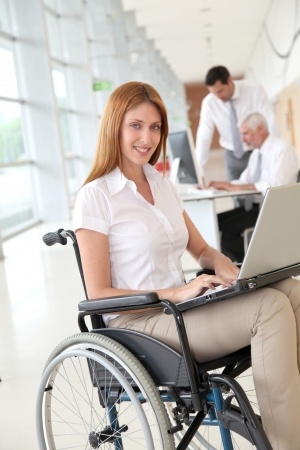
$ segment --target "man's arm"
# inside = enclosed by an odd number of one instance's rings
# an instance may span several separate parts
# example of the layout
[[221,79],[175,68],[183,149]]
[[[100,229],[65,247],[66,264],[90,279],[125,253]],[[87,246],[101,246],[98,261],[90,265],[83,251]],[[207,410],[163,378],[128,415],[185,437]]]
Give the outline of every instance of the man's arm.
[[205,166],[208,160],[212,140],[215,127],[210,109],[205,98],[202,103],[199,123],[196,135],[196,145],[195,150],[196,154],[196,158],[199,165],[201,176],[204,177],[204,172]]
[[253,183],[253,177],[251,173],[252,172],[251,168],[253,164],[256,164],[256,155],[259,150],[254,150],[250,156],[247,166],[241,174],[239,178],[231,181],[232,182],[226,181],[211,181],[208,185],[216,189],[230,191],[257,190],[256,186]]
[[253,184],[237,184],[226,181],[212,181],[209,183],[209,187],[212,187],[219,190],[234,191],[252,190],[256,190],[255,185]]

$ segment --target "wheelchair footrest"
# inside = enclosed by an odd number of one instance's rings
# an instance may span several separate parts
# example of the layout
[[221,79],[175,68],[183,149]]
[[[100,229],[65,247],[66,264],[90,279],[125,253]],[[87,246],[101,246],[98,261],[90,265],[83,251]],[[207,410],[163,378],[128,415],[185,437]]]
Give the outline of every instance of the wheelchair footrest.
[[239,407],[237,407],[234,405],[230,405],[229,409],[225,408],[217,413],[218,420],[222,423],[223,427],[230,430],[235,432],[250,442],[255,446],[261,450],[273,450],[264,431],[261,422],[260,418],[257,417],[257,426],[252,426],[250,422],[246,418],[243,414]]
[[253,440],[250,433],[248,429],[248,424],[247,426],[245,418],[240,412],[230,408],[224,411],[220,411],[217,413],[218,419],[222,424],[224,428],[229,429],[235,432],[254,444]]

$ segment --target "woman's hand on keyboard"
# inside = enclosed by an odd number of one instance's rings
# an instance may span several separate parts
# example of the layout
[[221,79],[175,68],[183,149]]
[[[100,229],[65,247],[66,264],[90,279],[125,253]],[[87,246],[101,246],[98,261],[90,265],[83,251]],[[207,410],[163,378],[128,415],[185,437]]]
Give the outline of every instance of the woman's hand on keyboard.
[[214,268],[216,275],[224,279],[231,284],[235,283],[238,277],[239,273],[239,269],[229,258],[222,254],[221,253],[221,257],[218,258],[215,262],[215,268]]
[[205,292],[209,289],[214,289],[218,286],[222,286],[227,287],[233,284],[227,281],[223,278],[216,275],[212,275],[202,274],[188,283],[188,284],[182,286],[175,289],[173,298],[171,300],[175,303],[181,302],[198,296]]

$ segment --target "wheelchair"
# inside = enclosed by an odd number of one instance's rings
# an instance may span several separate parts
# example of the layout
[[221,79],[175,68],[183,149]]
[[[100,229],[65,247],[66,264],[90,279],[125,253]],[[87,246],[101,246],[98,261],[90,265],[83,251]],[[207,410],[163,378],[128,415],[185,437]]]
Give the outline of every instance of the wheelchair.
[[[72,241],[86,297],[79,305],[78,323],[81,332],[66,339],[55,348],[46,363],[37,394],[36,425],[39,449],[48,449],[173,450],[198,449],[219,450],[250,449],[273,450],[264,431],[260,417],[254,410],[244,390],[236,379],[246,372],[251,366],[250,346],[219,359],[200,364],[192,358],[182,315],[173,303],[167,300],[160,300],[155,292],[92,300],[88,299],[76,236],[73,231],[61,229],[42,236],[47,245],[58,243],[65,245],[68,239]],[[177,327],[181,348],[179,352],[150,336],[132,330],[105,327],[102,314],[161,307],[166,314],[172,314]],[[87,321],[90,317],[88,329]]]

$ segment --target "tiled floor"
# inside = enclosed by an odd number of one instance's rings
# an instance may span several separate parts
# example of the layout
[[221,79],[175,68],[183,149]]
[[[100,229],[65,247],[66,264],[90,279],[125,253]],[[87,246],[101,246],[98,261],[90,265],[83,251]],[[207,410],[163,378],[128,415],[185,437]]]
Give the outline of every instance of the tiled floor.
[[[5,242],[3,247],[5,258],[0,264],[0,375],[2,379],[0,386],[0,450],[38,450],[35,431],[35,405],[37,390],[43,367],[52,349],[63,339],[78,332],[77,319],[77,304],[84,296],[73,251],[72,245],[47,247],[42,243],[42,234],[62,227],[71,228],[70,223],[48,223],[39,226]],[[208,169],[208,179],[224,179],[221,159],[221,152],[217,151],[212,153]],[[223,201],[217,205],[218,210],[232,206]],[[189,261],[185,260],[185,266],[188,270]]]

